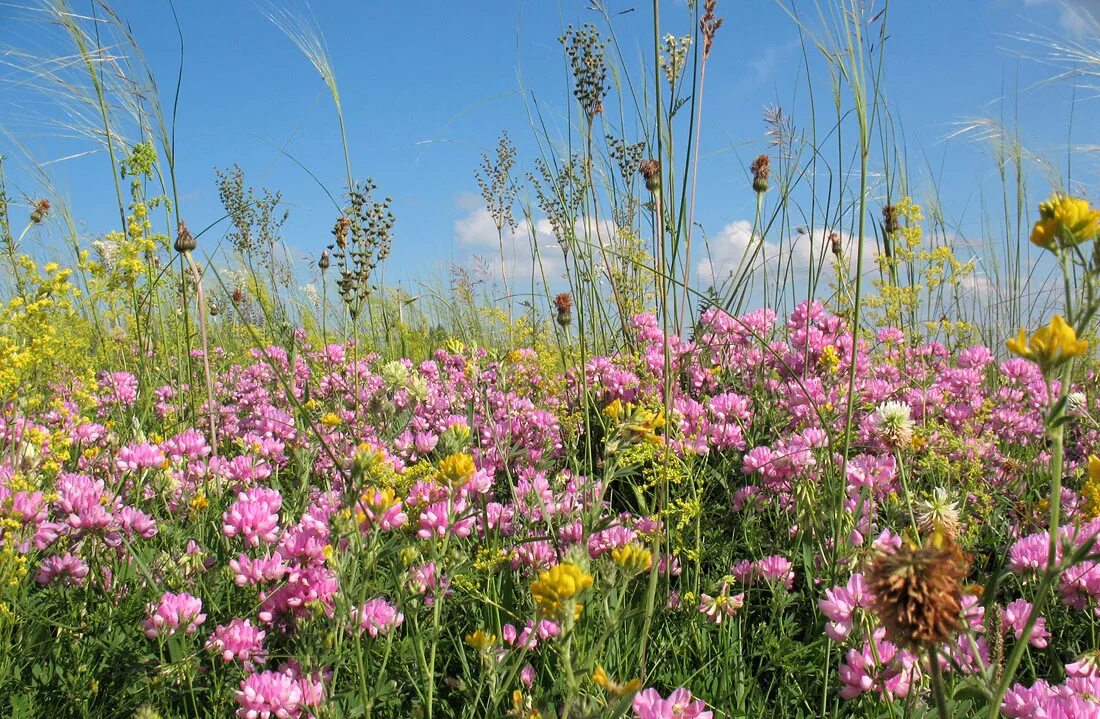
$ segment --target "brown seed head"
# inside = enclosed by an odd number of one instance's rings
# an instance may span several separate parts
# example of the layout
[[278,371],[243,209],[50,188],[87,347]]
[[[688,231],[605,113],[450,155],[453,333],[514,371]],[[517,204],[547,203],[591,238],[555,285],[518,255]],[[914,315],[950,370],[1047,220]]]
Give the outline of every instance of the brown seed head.
[[329,252],[326,250],[322,252],[320,257],[318,261],[318,267],[323,271],[327,270],[330,266],[330,257]]
[[904,546],[894,554],[881,556],[875,560],[867,574],[868,587],[874,596],[873,607],[890,640],[902,646],[921,648],[947,641],[961,626],[962,580],[969,571],[969,560],[963,556],[957,545],[951,544],[941,548]]
[[557,321],[560,326],[567,327],[572,321],[572,310],[573,302],[569,293],[564,292],[557,295],[554,299],[554,303],[557,313]]
[[883,222],[883,229],[885,233],[890,234],[896,232],[898,228],[898,220],[896,207],[892,205],[887,205],[882,208]]
[[724,20],[716,16],[716,8],[717,0],[706,0],[704,7],[704,14],[700,21],[700,28],[703,39],[703,59],[706,60],[709,56],[717,30],[722,26]]
[[766,192],[768,188],[768,181],[770,174],[770,159],[766,154],[762,154],[755,159],[750,166],[750,170],[753,176],[753,189],[758,193]]
[[839,259],[842,255],[843,251],[840,234],[835,231],[831,231],[828,236],[828,239],[830,243],[832,254]]
[[333,230],[333,235],[335,236],[337,246],[341,249],[346,248],[348,231],[351,225],[350,217],[342,216],[337,221]]
[[35,207],[30,216],[30,222],[33,224],[39,224],[45,219],[51,207],[51,202],[47,199],[40,199],[35,205]]
[[639,170],[645,181],[647,189],[651,192],[656,192],[660,187],[660,178],[661,168],[660,161],[655,159],[646,159],[640,163]]
[[195,239],[189,231],[184,221],[180,220],[178,223],[177,237],[174,244],[175,251],[181,254],[193,251],[197,247],[197,243]]

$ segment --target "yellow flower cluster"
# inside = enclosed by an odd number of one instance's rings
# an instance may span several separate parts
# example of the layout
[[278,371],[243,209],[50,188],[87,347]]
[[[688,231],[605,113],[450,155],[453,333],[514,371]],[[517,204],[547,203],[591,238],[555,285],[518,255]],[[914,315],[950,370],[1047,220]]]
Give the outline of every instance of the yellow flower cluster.
[[1086,517],[1090,520],[1100,517],[1100,457],[1091,454],[1088,458],[1088,467],[1087,478],[1082,487],[1080,492],[1085,502],[1083,510]]
[[632,576],[649,570],[652,565],[652,554],[650,550],[636,543],[631,543],[618,547],[611,551],[612,560],[625,571],[628,575]]
[[1050,199],[1039,204],[1040,218],[1034,225],[1030,237],[1032,243],[1045,249],[1059,250],[1100,237],[1100,210],[1092,209],[1087,200],[1055,192]]
[[[530,587],[531,593],[541,616],[561,621],[565,617],[570,606],[579,595],[593,584],[593,577],[575,564],[569,563],[560,563],[542,572]],[[574,620],[579,614],[582,606],[577,604],[574,610]]]
[[1019,356],[1033,361],[1046,371],[1062,364],[1074,357],[1083,355],[1088,349],[1087,341],[1079,340],[1073,327],[1066,323],[1061,315],[1054,315],[1049,324],[1035,331],[1029,339],[1025,336],[1025,331],[1021,329],[1016,337],[1007,341],[1006,346],[1009,351]]
[[616,399],[603,410],[604,415],[618,423],[619,434],[627,443],[642,442],[658,443],[660,439],[656,432],[665,426],[666,421],[663,412],[649,410],[645,408],[628,403],[624,403]]
[[36,263],[26,255],[16,260],[22,272],[22,291],[0,308],[0,396],[6,397],[21,387],[55,378],[60,370],[76,374],[89,362],[81,332],[84,328],[75,310],[75,300],[81,297],[81,292],[70,283],[71,270],[59,268],[55,263],[46,264],[40,272]]
[[448,456],[440,462],[436,478],[439,483],[455,488],[463,486],[469,482],[476,471],[476,467],[471,456],[464,453],[456,453]]

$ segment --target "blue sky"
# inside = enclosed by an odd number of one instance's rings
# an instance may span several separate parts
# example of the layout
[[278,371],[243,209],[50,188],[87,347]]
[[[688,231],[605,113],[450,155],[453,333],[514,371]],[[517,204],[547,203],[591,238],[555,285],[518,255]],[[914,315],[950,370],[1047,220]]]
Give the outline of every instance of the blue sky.
[[[397,227],[387,278],[408,281],[426,274],[444,277],[448,263],[496,253],[477,218],[475,171],[483,151],[491,151],[501,130],[507,129],[518,148],[520,169],[531,170],[538,148],[528,112],[532,98],[538,102],[556,140],[563,138],[571,101],[559,35],[566,25],[601,21],[582,1],[359,2],[316,0],[311,8],[329,51],[342,96],[355,175],[374,178],[383,194],[393,196]],[[1068,130],[1073,96],[1069,85],[1032,87],[1056,70],[1022,56],[1043,52],[1016,37],[1027,32],[1069,41],[1079,37],[1083,17],[1100,12],[1098,0],[1077,0],[1066,7],[1052,0],[923,0],[892,3],[886,69],[888,100],[904,134],[911,180],[918,201],[936,185],[947,217],[965,237],[980,237],[983,194],[995,190],[996,166],[977,143],[945,139],[966,117],[1018,113],[1025,141],[1064,172],[1066,140],[1095,142],[1095,103],[1078,106],[1072,137]],[[176,138],[182,215],[196,228],[220,217],[213,168],[240,163],[250,182],[281,190],[292,213],[284,237],[297,256],[314,258],[329,238],[335,210],[311,177],[275,148],[283,148],[337,194],[344,189],[343,157],[331,98],[310,63],[251,2],[197,0],[177,3],[185,50]],[[780,105],[801,125],[808,123],[805,84],[797,27],[775,2],[718,0],[724,20],[707,71],[697,217],[712,238],[753,212],[745,165],[768,147],[760,114],[765,105]],[[53,184],[72,206],[86,242],[116,226],[108,157],[101,151],[56,161],[95,148],[88,138],[61,138],[48,121],[62,112],[25,85],[19,56],[1,55],[0,153],[13,158],[7,167],[9,194],[17,200],[42,193],[26,162],[46,162]],[[181,55],[169,4],[160,0],[118,0],[112,4],[130,24],[157,79],[168,108]],[[36,17],[33,0],[0,0],[0,50],[22,49],[40,56],[67,54],[59,32]],[[651,5],[633,0],[607,0],[629,71],[637,73],[651,38]],[[663,1],[662,31],[686,35],[690,23],[684,0]],[[1096,175],[1078,175],[1095,193]],[[86,1],[72,0],[73,11],[87,12]],[[626,127],[627,139],[639,139],[637,126]],[[820,57],[810,57],[815,73],[823,71]],[[1049,188],[1039,181],[1033,191],[1044,196]]]

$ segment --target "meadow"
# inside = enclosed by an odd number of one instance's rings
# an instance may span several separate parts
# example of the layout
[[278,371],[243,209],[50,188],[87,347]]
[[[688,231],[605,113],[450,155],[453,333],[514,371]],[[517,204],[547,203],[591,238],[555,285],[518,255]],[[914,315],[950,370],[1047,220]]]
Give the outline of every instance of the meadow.
[[[1004,180],[985,262],[994,275],[975,300],[977,261],[954,244],[934,206],[911,195],[881,83],[890,5],[839,0],[789,18],[803,33],[806,57],[832,84],[809,89],[830,121],[803,128],[777,107],[764,115],[768,147],[746,166],[737,190],[753,198],[756,216],[735,267],[708,287],[691,270],[710,249],[694,214],[700,125],[721,121],[704,113],[708,60],[723,47],[725,0],[684,3],[678,38],[655,23],[644,74],[628,75],[611,12],[594,2],[593,23],[566,27],[559,38],[572,121],[567,144],[543,135],[539,158],[520,157],[506,132],[471,172],[499,241],[499,256],[480,268],[454,266],[445,287],[417,299],[386,281],[385,266],[402,228],[384,186],[353,168],[337,75],[320,34],[287,10],[267,14],[316,69],[334,109],[347,177],[329,178],[335,205],[316,256],[304,267],[283,249],[287,202],[235,165],[212,177],[224,212],[212,218],[180,215],[172,82],[155,83],[126,20],[103,0],[75,10],[61,0],[36,5],[71,43],[66,62],[37,72],[87,118],[118,205],[117,226],[84,229],[40,169],[41,195],[29,198],[4,188],[11,152],[0,163],[0,716],[91,717],[692,719],[748,717],[1100,717],[1100,397],[1095,350],[1100,291],[1100,211],[1095,188],[1053,181],[1032,188],[1021,145],[1004,139],[995,160]],[[518,275],[505,261],[508,239],[532,242],[532,272]],[[1100,55],[1078,57],[1085,75],[1100,73]]]

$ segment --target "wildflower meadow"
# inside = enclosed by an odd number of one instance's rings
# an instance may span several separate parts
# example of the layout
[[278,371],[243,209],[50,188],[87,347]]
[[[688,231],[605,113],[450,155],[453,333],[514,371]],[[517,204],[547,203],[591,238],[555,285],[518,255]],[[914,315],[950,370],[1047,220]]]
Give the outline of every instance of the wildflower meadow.
[[[209,157],[176,139],[189,68],[188,17],[210,4],[164,2],[178,22],[155,42],[179,47],[179,68],[147,64],[144,40],[124,10],[103,0],[26,0],[25,17],[60,46],[35,56],[30,35],[0,30],[0,104],[31,90],[87,150],[110,201],[104,225],[73,215],[71,196],[51,180],[61,164],[34,160],[19,132],[0,121],[0,712],[7,717],[378,719],[853,717],[1100,718],[1100,388],[1095,348],[1100,292],[1100,183],[1094,145],[1040,161],[1006,126],[974,121],[964,130],[989,143],[999,194],[981,201],[986,243],[976,250],[962,242],[935,196],[918,188],[882,59],[905,30],[887,1],[775,2],[797,39],[806,75],[779,79],[810,109],[765,108],[757,138],[736,138],[724,191],[752,208],[739,252],[712,278],[696,270],[718,262],[703,216],[700,167],[711,148],[699,138],[724,122],[706,104],[726,78],[716,57],[742,52],[746,2],[560,3],[566,21],[533,39],[558,55],[557,101],[521,90],[529,126],[490,128],[465,176],[490,238],[478,262],[453,261],[444,280],[399,281],[391,260],[404,243],[401,197],[351,147],[384,148],[386,138],[356,128],[352,105],[376,99],[340,92],[341,67],[305,3],[249,5],[251,17],[309,69],[328,121],[335,175],[280,147],[270,151],[329,194],[323,223],[292,237],[295,197],[264,186],[262,167]],[[1086,39],[1046,49],[1074,69],[1051,79],[1094,93],[1100,67],[1100,23]],[[204,215],[177,179],[185,153],[217,167],[202,177],[218,210]],[[1076,121],[1095,123],[1095,104]]]

